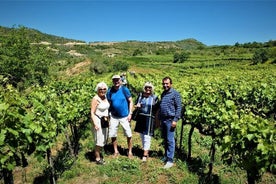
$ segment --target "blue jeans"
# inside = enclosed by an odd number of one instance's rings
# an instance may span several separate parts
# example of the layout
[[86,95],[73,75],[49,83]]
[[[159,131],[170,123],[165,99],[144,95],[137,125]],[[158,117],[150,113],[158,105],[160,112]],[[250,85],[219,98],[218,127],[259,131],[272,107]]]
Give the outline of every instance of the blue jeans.
[[171,124],[173,120],[174,119],[164,119],[166,120],[162,120],[161,127],[162,132],[162,136],[164,140],[165,150],[165,156],[167,157],[167,161],[169,162],[173,162],[173,160],[175,152],[175,128],[173,128],[172,129]]

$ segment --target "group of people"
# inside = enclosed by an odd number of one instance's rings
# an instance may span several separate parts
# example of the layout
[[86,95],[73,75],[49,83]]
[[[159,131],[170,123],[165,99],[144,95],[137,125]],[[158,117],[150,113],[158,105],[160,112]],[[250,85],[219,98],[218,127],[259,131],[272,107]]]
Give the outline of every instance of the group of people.
[[[164,91],[162,92],[160,100],[154,93],[154,87],[152,83],[146,82],[143,87],[143,92],[139,93],[138,97],[134,105],[130,90],[123,84],[122,79],[120,75],[114,75],[112,78],[113,86],[109,89],[106,83],[102,82],[98,83],[96,87],[97,94],[91,99],[91,116],[93,124],[95,143],[95,155],[96,163],[101,165],[105,163],[103,158],[101,156],[101,150],[107,142],[107,137],[111,138],[114,150],[113,157],[117,158],[120,154],[118,149],[117,136],[119,125],[121,125],[127,138],[128,150],[127,154],[130,159],[133,158],[132,147],[132,132],[130,124],[134,107],[139,109],[134,130],[134,131],[139,133],[141,138],[143,151],[142,161],[146,162],[148,157],[151,144],[151,139],[154,133],[156,119],[160,122],[160,126],[164,143],[165,152],[164,156],[161,160],[165,163],[164,168],[167,169],[173,166],[175,150],[175,129],[178,121],[181,117],[181,111],[182,107],[180,94],[172,86],[172,80],[169,76],[162,79],[162,83]],[[108,117],[109,119],[109,127],[102,126],[103,121]]]

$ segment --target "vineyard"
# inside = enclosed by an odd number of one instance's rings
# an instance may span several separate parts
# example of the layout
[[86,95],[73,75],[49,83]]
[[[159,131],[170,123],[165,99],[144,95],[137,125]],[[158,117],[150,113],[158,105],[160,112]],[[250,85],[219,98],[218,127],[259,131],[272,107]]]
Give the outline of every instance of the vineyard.
[[[187,62],[179,63],[171,63],[172,54],[158,55],[120,56],[120,62],[129,63],[128,71],[110,71],[99,74],[91,73],[87,70],[79,71],[78,75],[70,76],[63,76],[66,70],[79,61],[72,56],[64,59],[70,61],[67,67],[60,64],[52,67],[52,73],[59,69],[59,76],[56,72],[44,85],[33,84],[23,90],[1,78],[0,101],[1,128],[0,133],[0,183],[131,183],[275,183],[276,163],[276,64],[264,64],[252,65],[250,59],[251,55],[246,52],[236,53],[229,51],[229,55],[206,56],[198,51],[193,54]],[[139,154],[141,150],[139,135],[134,134],[134,149],[135,159],[129,160],[123,156],[117,159],[111,159],[112,150],[109,142],[105,149],[106,165],[98,168],[93,161],[93,136],[91,132],[90,101],[94,94],[94,90],[97,83],[103,81],[112,86],[111,76],[120,72],[127,72],[128,86],[135,100],[144,83],[150,81],[155,85],[155,94],[160,97],[162,90],[161,80],[166,76],[170,76],[173,81],[173,87],[181,93],[183,108],[182,117],[177,126],[176,139],[177,147],[176,166],[168,171],[162,170],[159,159],[162,155],[163,149],[158,128],[152,144],[151,157],[147,165],[142,165]],[[122,154],[126,153],[125,137],[119,137],[119,144]],[[99,56],[93,51],[90,59],[84,58],[78,59],[87,62]],[[76,49],[86,50],[83,46]]]
[[[178,73],[156,72],[128,74],[129,87],[134,93],[139,92],[145,81],[152,81],[156,87],[155,91],[157,95],[161,95],[161,81],[164,76],[171,76],[173,80],[173,86],[181,92],[183,103],[183,119],[179,124],[177,137],[178,147],[187,160],[191,160],[193,155],[191,142],[193,131],[197,130],[203,135],[211,137],[210,149],[212,158],[210,164],[214,163],[214,156],[216,149],[220,149],[224,161],[229,164],[233,164],[247,172],[249,184],[263,173],[269,171],[275,171],[275,139],[275,103],[276,96],[275,69],[265,68],[261,74],[257,67],[255,71],[235,71],[235,75],[224,71],[224,75],[211,73],[203,76],[182,76]],[[1,116],[5,128],[1,128],[1,163],[7,176],[17,166],[26,166],[26,158],[33,153],[39,161],[47,157],[49,161],[49,168],[53,168],[51,149],[58,141],[58,135],[64,135],[71,155],[78,155],[78,142],[81,137],[81,127],[86,127],[90,121],[89,114],[89,105],[95,85],[100,81],[105,81],[110,84],[111,74],[102,77],[81,79],[77,78],[64,82],[55,82],[45,87],[35,87],[23,96],[11,86],[1,92],[1,98],[5,103],[1,103]],[[189,134],[189,145],[183,139],[183,134]],[[189,131],[183,132],[183,126],[190,125]],[[212,173],[212,165],[209,165],[209,172]]]

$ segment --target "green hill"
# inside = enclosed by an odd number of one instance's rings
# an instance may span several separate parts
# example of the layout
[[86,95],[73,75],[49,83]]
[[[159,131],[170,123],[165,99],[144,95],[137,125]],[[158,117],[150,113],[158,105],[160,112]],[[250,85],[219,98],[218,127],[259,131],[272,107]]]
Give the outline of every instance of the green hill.
[[[258,176],[255,172],[259,169],[265,171],[259,183],[276,184],[275,165],[275,143],[276,55],[276,41],[218,46],[207,46],[192,38],[175,41],[148,42],[133,40],[122,42],[84,42],[43,33],[37,30],[23,27],[15,28],[0,27],[0,112],[1,116],[0,131],[0,184],[9,183],[43,184],[53,183],[54,178],[58,184],[88,184],[93,183],[115,184],[119,183],[170,184],[220,184],[247,183],[247,172],[251,177]],[[173,80],[173,87],[181,93],[183,108],[183,115],[176,130],[177,150],[174,167],[168,170],[163,170],[163,164],[160,160],[164,153],[160,130],[157,128],[150,148],[150,157],[146,163],[141,162],[142,150],[140,134],[133,131],[133,147],[134,159],[127,159],[127,144],[122,129],[119,129],[118,144],[121,155],[117,159],[112,158],[113,148],[110,138],[102,153],[107,165],[99,166],[95,164],[94,151],[94,138],[90,116],[90,103],[97,83],[104,80],[110,87],[112,83],[111,76],[122,72],[126,73],[129,88],[135,101],[145,82],[150,81],[155,85],[154,92],[160,97],[163,91],[162,78],[169,75]],[[182,53],[187,53],[189,57],[182,62],[174,60],[177,53],[180,57]],[[254,57],[259,63],[253,64]],[[131,127],[134,131],[134,120]],[[45,45],[40,42],[50,42]]]
[[[59,43],[61,44],[69,42],[85,42],[83,41],[72,39],[62,37],[49,34],[43,33],[35,29],[24,27],[23,27],[25,30],[27,34],[27,38],[32,42],[40,42],[44,41],[45,42],[49,42],[53,44]],[[11,28],[0,26],[0,42],[8,36],[14,31],[18,29],[18,28],[15,27]]]

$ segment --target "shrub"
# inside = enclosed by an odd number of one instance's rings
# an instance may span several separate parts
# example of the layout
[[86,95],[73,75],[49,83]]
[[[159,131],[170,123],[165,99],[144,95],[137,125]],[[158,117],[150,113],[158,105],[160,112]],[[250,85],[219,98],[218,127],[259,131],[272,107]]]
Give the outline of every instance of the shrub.
[[106,66],[103,62],[97,61],[95,62],[93,62],[90,66],[90,71],[93,73],[97,74],[101,74],[109,71],[108,70],[107,64]]
[[263,63],[267,61],[268,59],[268,55],[267,51],[263,49],[258,49],[260,50],[256,50],[253,56],[252,60],[253,64]]
[[179,62],[180,63],[184,63],[182,62],[187,61],[190,56],[190,53],[186,52],[182,52],[180,53],[175,53],[174,55],[173,62],[175,63]]
[[127,71],[129,67],[129,64],[127,62],[123,61],[115,61],[112,66],[112,70],[117,72],[118,71]]

